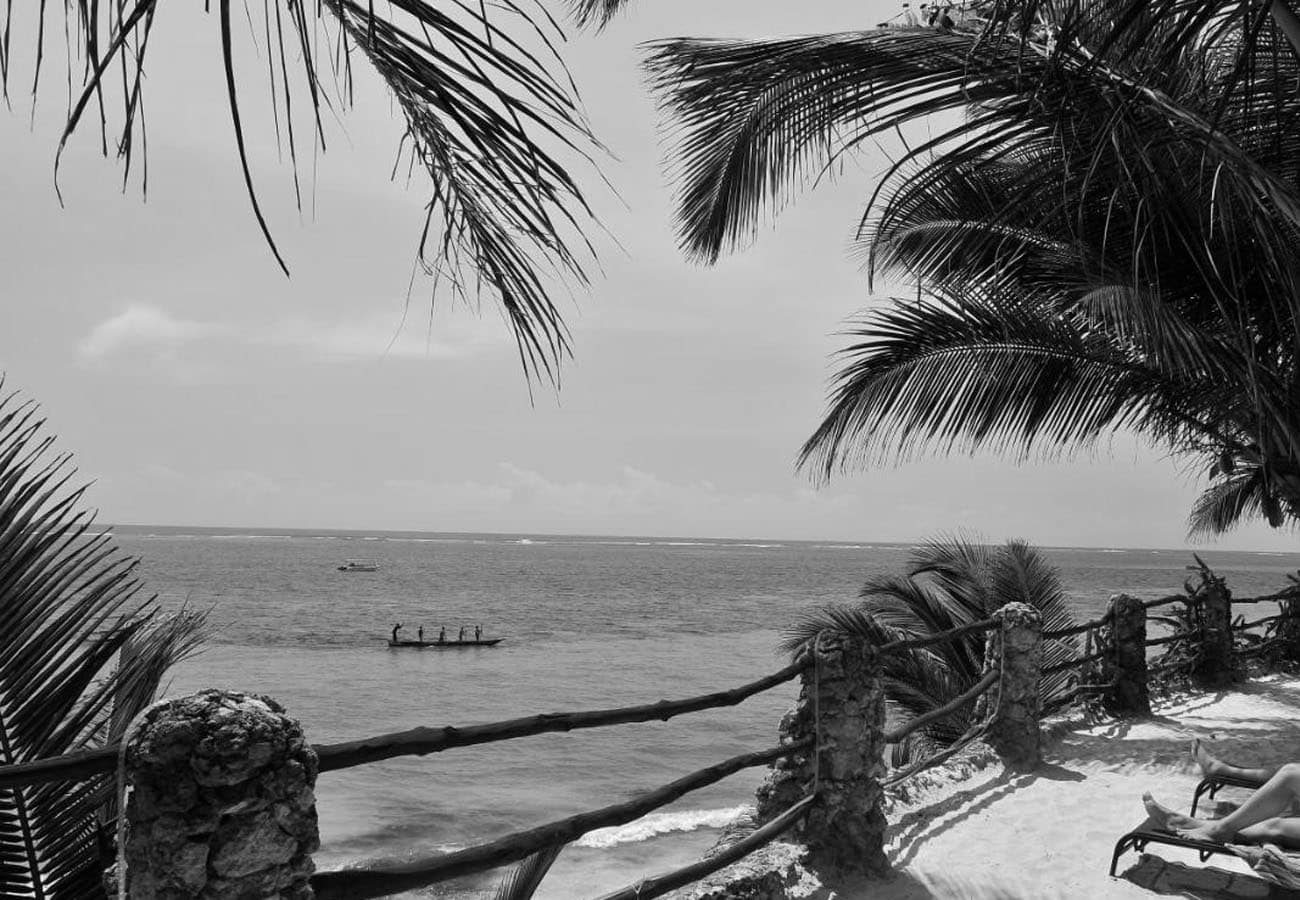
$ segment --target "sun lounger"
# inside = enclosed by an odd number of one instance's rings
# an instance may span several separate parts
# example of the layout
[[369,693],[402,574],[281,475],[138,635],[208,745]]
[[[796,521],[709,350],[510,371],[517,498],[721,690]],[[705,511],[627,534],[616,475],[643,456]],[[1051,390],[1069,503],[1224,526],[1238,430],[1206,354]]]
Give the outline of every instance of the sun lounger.
[[1159,829],[1148,822],[1119,838],[1113,854],[1109,874],[1115,876],[1119,858],[1127,850],[1144,851],[1149,842],[1196,850],[1201,862],[1206,862],[1213,855],[1234,856],[1245,861],[1257,876],[1292,891],[1300,890],[1300,852],[1286,850],[1271,844],[1226,844],[1209,841],[1190,839]]
[[1218,791],[1223,787],[1228,786],[1256,789],[1262,785],[1261,781],[1230,775],[1209,775],[1197,784],[1194,795],[1190,815],[1196,816],[1198,803],[1202,796],[1208,794],[1207,799],[1213,800]]
[[1157,843],[1196,850],[1202,863],[1207,861],[1212,854],[1234,856],[1239,855],[1223,843],[1209,841],[1188,839],[1167,831],[1163,831],[1148,823],[1144,824],[1138,828],[1123,835],[1116,844],[1113,854],[1109,874],[1115,876],[1119,857],[1130,848],[1140,853],[1144,851],[1148,843]]

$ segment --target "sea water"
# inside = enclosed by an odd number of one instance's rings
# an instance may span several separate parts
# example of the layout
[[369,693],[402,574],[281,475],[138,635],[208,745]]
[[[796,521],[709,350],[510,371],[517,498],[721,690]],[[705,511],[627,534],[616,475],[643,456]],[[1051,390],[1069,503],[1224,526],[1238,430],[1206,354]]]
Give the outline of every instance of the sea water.
[[[734,687],[777,670],[789,661],[778,650],[783,629],[820,604],[853,601],[866,577],[903,571],[907,545],[651,538],[118,528],[120,548],[141,558],[144,583],[166,604],[210,609],[211,636],[203,653],[180,667],[166,691],[169,697],[216,686],[271,695],[300,720],[313,744],[343,741],[422,726],[467,725],[542,713],[607,708],[686,697]],[[468,846],[573,814],[622,801],[731,756],[776,745],[779,718],[792,705],[797,687],[792,682],[733,706],[656,722],[547,735],[380,762],[321,775],[317,787],[322,843],[317,865],[329,868],[380,858],[401,859]],[[752,768],[628,825],[591,833],[564,850],[537,896],[544,899],[594,897],[698,858],[751,801],[764,771]],[[1152,597],[1178,592],[1193,560],[1186,550],[1047,549],[1082,617],[1096,615],[1113,592]],[[1300,565],[1300,554],[1202,553],[1239,597],[1275,592]],[[496,648],[425,650],[387,648],[388,631],[400,621],[404,639],[482,627],[486,638],[504,638]],[[500,874],[484,874],[416,894],[452,898],[490,897]],[[340,572],[336,567],[356,557],[377,561],[377,572]]]

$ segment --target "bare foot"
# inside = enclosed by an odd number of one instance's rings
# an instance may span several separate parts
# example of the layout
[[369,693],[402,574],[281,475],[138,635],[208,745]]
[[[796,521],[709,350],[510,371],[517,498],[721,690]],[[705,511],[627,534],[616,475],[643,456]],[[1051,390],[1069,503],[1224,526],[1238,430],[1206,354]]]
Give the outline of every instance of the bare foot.
[[1232,835],[1222,833],[1217,822],[1201,820],[1175,812],[1161,805],[1148,792],[1143,794],[1143,802],[1148,814],[1150,822],[1159,828],[1189,839],[1219,842],[1227,841]]
[[1200,739],[1194,739],[1191,748],[1191,754],[1205,776],[1210,776],[1218,774],[1222,774],[1225,764],[1211,754],[1201,743]]
[[1143,794],[1143,802],[1151,822],[1166,831],[1175,832],[1181,829],[1193,829],[1202,827],[1205,823],[1200,820],[1175,812],[1159,804],[1153,797],[1149,791]]

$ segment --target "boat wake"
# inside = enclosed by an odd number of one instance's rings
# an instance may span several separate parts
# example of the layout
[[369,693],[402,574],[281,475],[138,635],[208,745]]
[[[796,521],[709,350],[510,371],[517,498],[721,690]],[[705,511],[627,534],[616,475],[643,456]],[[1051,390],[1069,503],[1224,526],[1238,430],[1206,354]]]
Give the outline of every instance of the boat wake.
[[593,849],[607,849],[618,845],[647,841],[661,835],[676,832],[689,832],[704,828],[725,828],[750,810],[748,806],[739,806],[730,808],[653,813],[626,825],[600,829],[590,832],[575,842],[575,846]]

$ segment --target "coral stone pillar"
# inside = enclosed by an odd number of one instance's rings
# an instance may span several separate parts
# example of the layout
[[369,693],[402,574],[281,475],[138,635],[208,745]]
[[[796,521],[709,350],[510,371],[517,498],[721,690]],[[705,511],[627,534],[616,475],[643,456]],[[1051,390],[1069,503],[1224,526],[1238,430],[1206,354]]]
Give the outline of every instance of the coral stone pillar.
[[1202,604],[1203,644],[1201,661],[1193,673],[1196,679],[1203,685],[1213,687],[1225,686],[1236,680],[1232,653],[1231,612],[1231,594],[1222,580],[1215,578],[1207,578],[1202,593]]
[[803,674],[797,706],[780,723],[783,743],[811,739],[815,742],[808,751],[780,760],[758,793],[758,824],[771,820],[814,789],[820,798],[800,824],[798,836],[809,849],[808,864],[824,876],[857,875],[884,876],[890,869],[883,850],[886,821],[881,810],[884,742],[885,699],[876,649],[861,639],[828,632],[821,634],[811,651],[815,661]]
[[1146,608],[1139,599],[1125,594],[1113,595],[1110,601],[1108,634],[1102,638],[1109,640],[1111,653],[1103,657],[1102,676],[1106,683],[1114,682],[1103,694],[1103,706],[1107,712],[1116,715],[1151,715],[1147,679],[1146,644]]
[[182,898],[311,898],[308,880],[314,869],[311,854],[319,845],[314,793],[317,759],[298,726],[273,699],[251,694],[206,690],[194,695],[170,701],[147,712],[127,739],[123,769],[130,792],[125,811],[126,825],[124,846],[126,896],[143,900]]
[[990,632],[985,647],[984,672],[1000,669],[999,679],[976,703],[976,718],[992,715],[984,740],[997,751],[1008,769],[1027,771],[1037,766],[1041,759],[1040,734],[1040,702],[1039,685],[1042,653],[1041,614],[1031,605],[1012,601],[993,613],[1000,624],[998,629]]

